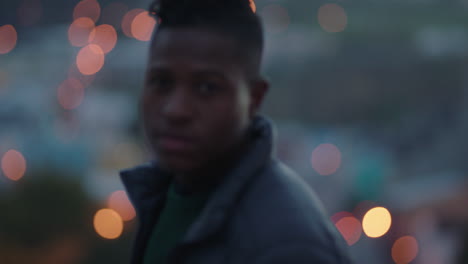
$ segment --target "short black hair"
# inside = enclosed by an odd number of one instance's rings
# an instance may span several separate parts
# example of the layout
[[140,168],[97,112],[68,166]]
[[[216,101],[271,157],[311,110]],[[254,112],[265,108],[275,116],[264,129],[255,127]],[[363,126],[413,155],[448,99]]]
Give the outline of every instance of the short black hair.
[[201,28],[215,31],[232,37],[238,42],[238,46],[240,57],[248,68],[249,74],[259,75],[260,66],[262,58],[264,43],[263,30],[260,18],[253,10],[251,6],[251,0],[156,0],[151,4],[149,12],[156,17],[158,24],[153,39],[157,34],[157,32],[166,28],[179,28],[188,27]]

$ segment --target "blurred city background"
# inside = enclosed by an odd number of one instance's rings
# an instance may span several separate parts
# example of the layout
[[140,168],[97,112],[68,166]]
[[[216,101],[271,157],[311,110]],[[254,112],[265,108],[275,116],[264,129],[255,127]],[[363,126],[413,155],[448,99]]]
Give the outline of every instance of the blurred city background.
[[[468,132],[468,0],[361,0],[313,1],[257,0],[252,6],[263,19],[266,31],[266,51],[264,59],[264,73],[273,85],[261,112],[274,119],[278,133],[276,151],[279,157],[299,173],[319,194],[331,219],[345,239],[355,263],[468,264],[468,142],[465,138]],[[149,157],[140,128],[137,104],[142,85],[149,37],[156,22],[145,12],[151,0],[72,0],[21,0],[0,2],[0,264],[67,264],[128,263],[136,217],[118,177],[118,171],[147,161]]]

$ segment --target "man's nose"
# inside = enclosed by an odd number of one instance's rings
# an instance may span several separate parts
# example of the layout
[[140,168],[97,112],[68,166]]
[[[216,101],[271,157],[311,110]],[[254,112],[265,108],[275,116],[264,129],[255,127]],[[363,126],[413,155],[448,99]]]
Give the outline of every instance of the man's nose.
[[171,121],[187,121],[192,117],[193,113],[193,98],[191,98],[190,93],[186,89],[180,88],[175,90],[167,99],[163,107],[163,115]]

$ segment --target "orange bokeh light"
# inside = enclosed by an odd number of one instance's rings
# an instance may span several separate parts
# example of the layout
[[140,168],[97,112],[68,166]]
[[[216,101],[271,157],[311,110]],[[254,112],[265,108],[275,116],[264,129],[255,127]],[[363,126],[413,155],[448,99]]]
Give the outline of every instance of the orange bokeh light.
[[132,31],[132,24],[136,16],[142,13],[147,12],[146,10],[140,8],[136,8],[129,11],[123,16],[121,27],[124,34],[128,37],[133,38]]
[[390,212],[386,208],[382,207],[374,207],[367,212],[364,216],[362,222],[362,227],[365,233],[368,237],[375,238],[383,236],[387,233],[391,226],[392,220]]
[[82,48],[79,52],[76,59],[76,64],[78,69],[82,74],[87,75],[91,75],[96,73],[101,70],[104,64],[105,56],[103,51],[99,45],[91,44]]
[[256,11],[256,5],[254,1],[255,0],[250,0],[250,6],[253,12],[255,13]]
[[121,190],[112,193],[109,197],[108,202],[107,200],[108,207],[114,210],[118,213],[119,213],[123,220],[125,221],[129,221],[135,218],[136,214],[135,210],[128,198],[128,197],[125,191]]
[[261,13],[265,26],[265,30],[269,33],[277,34],[286,31],[289,26],[290,22],[290,17],[287,9],[277,4],[271,4],[266,6],[262,9]]
[[11,180],[16,181],[17,181],[23,177],[26,171],[26,161],[24,157],[19,151],[11,149],[4,154],[1,161],[1,167],[3,172],[5,176]]
[[341,219],[345,217],[353,217],[354,215],[350,212],[345,211],[341,211],[341,212],[336,213],[330,217],[330,220],[335,224]]
[[107,209],[102,209],[97,212],[94,217],[94,221],[93,222],[95,231],[102,237],[108,239],[114,239],[119,238],[123,231],[123,223],[122,219],[118,213],[111,209],[105,208]]
[[68,32],[68,37],[71,44],[72,45],[78,47],[82,47],[88,44],[91,32],[93,31],[95,27],[95,23],[90,18],[86,17],[81,17],[77,19],[73,21],[73,22],[70,26]]
[[89,36],[89,43],[99,45],[105,54],[111,51],[115,46],[117,42],[117,33],[113,26],[106,24],[105,24],[95,27]]
[[132,36],[137,39],[141,41],[148,41],[151,39],[152,33],[156,24],[156,20],[148,14],[150,13],[146,11],[145,12],[139,13],[133,20],[131,24],[131,28]]
[[78,69],[76,63],[73,63],[70,67],[68,73],[68,78],[74,78],[78,80],[86,87],[90,85],[94,80],[96,75],[83,75]]
[[312,167],[321,175],[330,175],[336,172],[340,168],[341,164],[341,153],[339,149],[333,144],[325,143],[318,146],[313,150],[311,159]]
[[101,9],[99,3],[95,0],[81,0],[75,7],[73,13],[73,19],[75,20],[81,17],[87,17],[91,19],[95,22],[97,21],[100,15],[100,13]]
[[60,104],[63,108],[69,110],[77,108],[82,102],[84,98],[84,86],[81,82],[76,79],[72,78],[68,78],[68,79],[61,83],[58,88],[57,93],[57,97]]
[[8,53],[15,48],[17,41],[17,33],[15,28],[11,25],[3,25],[5,26],[0,26],[0,54],[4,54]]
[[360,221],[355,217],[351,216],[345,216],[336,222],[335,225],[338,230],[346,241],[348,245],[352,245],[359,241],[360,238],[362,234],[362,229]]
[[347,15],[344,9],[340,5],[336,4],[324,4],[319,8],[318,13],[318,21],[323,30],[330,32],[341,32],[346,28],[347,24]]
[[416,239],[414,237],[410,236],[403,236],[396,240],[392,247],[392,258],[395,262],[397,264],[405,264],[409,263],[415,259],[417,257],[419,249],[418,243]]
[[41,4],[40,0],[24,0],[18,8],[18,15],[19,23],[24,26],[30,26],[35,24],[38,23],[42,16],[43,12],[42,4]]
[[128,6],[122,3],[118,2],[114,2],[105,6],[102,12],[102,15],[100,21],[104,24],[109,24],[113,26],[116,30],[120,29],[123,16],[125,15],[128,10]]

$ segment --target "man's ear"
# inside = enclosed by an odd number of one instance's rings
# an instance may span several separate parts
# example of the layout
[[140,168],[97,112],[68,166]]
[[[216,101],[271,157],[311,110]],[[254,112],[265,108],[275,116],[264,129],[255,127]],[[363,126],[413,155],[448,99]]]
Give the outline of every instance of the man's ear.
[[269,89],[269,84],[267,80],[263,79],[258,79],[260,80],[255,80],[251,82],[250,93],[251,100],[250,101],[249,110],[249,114],[251,118],[258,112],[260,108],[265,96]]

